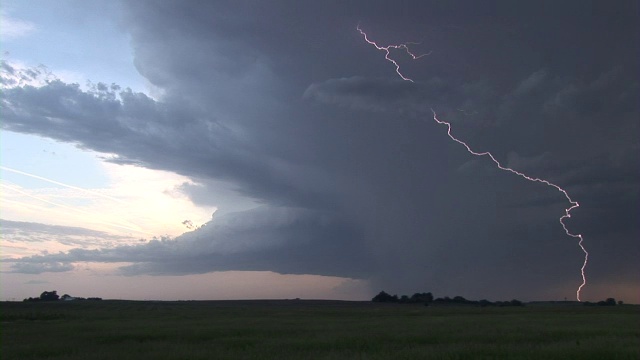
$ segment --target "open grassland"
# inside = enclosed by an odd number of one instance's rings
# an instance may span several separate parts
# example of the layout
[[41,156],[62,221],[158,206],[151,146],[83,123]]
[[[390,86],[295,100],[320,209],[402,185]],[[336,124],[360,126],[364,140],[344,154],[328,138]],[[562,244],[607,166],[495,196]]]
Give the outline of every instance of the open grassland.
[[640,307],[631,305],[607,307],[565,306],[560,305],[516,307],[434,306],[379,304],[362,302],[311,301],[284,300],[277,301],[146,302],[116,301],[33,303],[0,303],[2,360],[21,359],[356,359],[604,359],[640,359]]

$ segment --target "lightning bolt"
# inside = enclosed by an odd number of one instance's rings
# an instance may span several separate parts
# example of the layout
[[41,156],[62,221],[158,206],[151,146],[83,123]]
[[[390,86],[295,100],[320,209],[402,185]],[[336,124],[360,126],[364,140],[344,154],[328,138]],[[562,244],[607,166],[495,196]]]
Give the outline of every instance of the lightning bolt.
[[429,55],[431,52],[419,55],[416,55],[410,51],[408,45],[413,44],[417,44],[419,43],[411,42],[403,43],[399,45],[380,46],[376,42],[369,40],[367,35],[358,24],[357,29],[363,36],[366,42],[376,47],[377,49],[385,52],[385,59],[390,62],[395,66],[396,72],[403,80],[407,81],[414,82],[413,80],[409,78],[404,76],[400,71],[400,66],[395,60],[390,57],[391,53],[391,49],[398,49],[403,50],[414,60],[421,58],[421,57]]
[[[566,234],[570,237],[578,239],[578,244],[584,255],[584,260],[580,270],[582,279],[582,282],[576,290],[576,299],[581,302],[580,294],[587,281],[585,271],[588,261],[589,254],[583,244],[584,240],[582,234],[575,234],[569,231],[565,223],[566,219],[571,218],[571,211],[579,207],[579,203],[571,198],[566,190],[559,186],[547,180],[529,176],[523,173],[508,167],[504,166],[496,159],[492,153],[488,151],[480,152],[475,151],[465,142],[453,136],[451,123],[438,119],[435,111],[431,109],[433,116],[433,120],[440,125],[445,125],[447,128],[447,134],[450,139],[464,146],[469,153],[475,156],[484,157],[489,157],[496,165],[501,170],[506,171],[514,174],[532,182],[538,182],[554,188],[561,192],[571,205],[565,209],[565,214],[560,217],[559,221]],[[414,82],[411,78],[407,77],[400,72],[400,66],[397,61],[391,58],[391,49],[399,49],[403,50],[414,60],[418,59],[429,54],[423,54],[418,56],[411,52],[408,45],[416,43],[404,43],[397,45],[382,46],[369,39],[366,33],[358,25],[357,29],[364,38],[366,42],[372,45],[377,49],[385,52],[385,59],[393,64],[396,68],[396,72],[400,77],[404,81]]]

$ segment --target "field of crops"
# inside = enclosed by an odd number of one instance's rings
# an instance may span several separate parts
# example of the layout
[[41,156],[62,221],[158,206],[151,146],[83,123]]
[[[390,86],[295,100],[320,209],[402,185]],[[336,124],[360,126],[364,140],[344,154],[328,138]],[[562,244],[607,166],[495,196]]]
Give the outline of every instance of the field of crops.
[[283,300],[276,301],[147,302],[137,301],[61,301],[50,303],[0,303],[1,358],[5,360],[18,359],[348,359],[608,359],[640,359],[640,306],[628,305],[607,307],[567,306],[560,305],[513,307],[433,306],[326,301]]

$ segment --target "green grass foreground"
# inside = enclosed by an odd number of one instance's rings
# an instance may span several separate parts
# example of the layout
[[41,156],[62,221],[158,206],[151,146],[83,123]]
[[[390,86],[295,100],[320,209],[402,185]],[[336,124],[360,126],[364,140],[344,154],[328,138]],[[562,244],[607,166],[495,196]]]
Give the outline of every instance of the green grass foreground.
[[640,359],[640,306],[629,305],[606,307],[567,306],[559,305],[517,307],[433,306],[386,304],[358,302],[281,300],[277,301],[146,302],[140,301],[99,301],[39,303],[0,303],[2,360],[27,359],[282,359],[567,359]]

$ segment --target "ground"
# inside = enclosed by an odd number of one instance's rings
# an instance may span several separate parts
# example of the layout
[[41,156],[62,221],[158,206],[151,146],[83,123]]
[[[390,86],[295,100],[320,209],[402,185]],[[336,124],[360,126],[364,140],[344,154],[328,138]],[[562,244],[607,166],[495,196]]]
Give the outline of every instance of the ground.
[[315,301],[297,300],[149,302],[145,301],[71,301],[47,303],[0,302],[2,359],[196,359],[496,359],[640,359],[640,306],[626,305],[609,307],[553,304],[518,307],[428,306],[409,304],[383,304],[367,302]]

